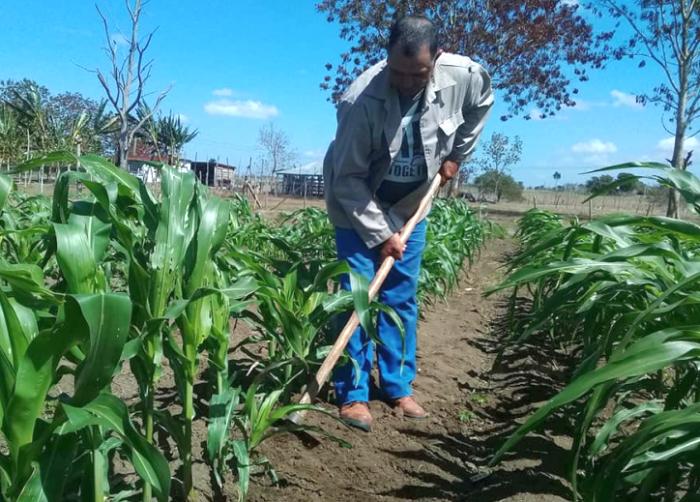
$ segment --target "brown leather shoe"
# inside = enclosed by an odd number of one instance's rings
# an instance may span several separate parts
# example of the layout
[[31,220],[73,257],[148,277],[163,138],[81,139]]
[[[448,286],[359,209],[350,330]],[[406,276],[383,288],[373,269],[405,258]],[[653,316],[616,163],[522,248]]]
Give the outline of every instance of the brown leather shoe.
[[350,402],[340,406],[339,413],[340,419],[346,424],[362,430],[366,432],[370,432],[373,418],[371,416],[367,402]]
[[402,411],[404,417],[414,419],[423,419],[428,417],[429,415],[422,406],[418,404],[412,396],[408,396],[397,399],[393,403],[394,408]]

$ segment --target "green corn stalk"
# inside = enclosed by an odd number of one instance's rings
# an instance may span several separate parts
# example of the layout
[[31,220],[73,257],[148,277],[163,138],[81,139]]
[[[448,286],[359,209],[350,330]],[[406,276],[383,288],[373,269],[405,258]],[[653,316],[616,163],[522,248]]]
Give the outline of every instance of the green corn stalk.
[[[1,459],[2,471],[0,480],[3,496],[9,500],[61,500],[64,487],[61,483],[74,466],[78,436],[74,434],[87,428],[114,431],[114,424],[106,420],[98,420],[92,424],[82,423],[68,431],[67,408],[89,409],[107,386],[118,364],[128,331],[131,304],[125,295],[99,293],[94,294],[69,295],[62,306],[63,314],[50,328],[38,331],[31,311],[2,293],[2,330],[12,342],[10,346],[3,343],[0,348],[3,377],[3,389],[0,401],[1,430],[9,449],[9,455]],[[67,401],[59,403],[51,419],[42,418],[50,389],[54,382],[59,364],[69,351],[82,346],[85,357],[75,370],[75,390]],[[167,500],[169,477],[166,461],[157,450],[135,443],[128,451],[138,473],[145,477],[146,469],[159,475],[147,477],[158,481],[157,492],[160,500]],[[17,266],[0,266],[0,279],[12,285],[12,296],[37,295],[54,304],[59,300],[47,291],[40,282],[19,274],[27,267]],[[102,499],[108,485],[103,471],[95,471],[98,475],[91,490],[92,498]],[[130,424],[124,405],[109,394],[105,394],[121,417],[122,428]],[[94,452],[93,445],[83,444],[79,447]],[[133,430],[130,442],[137,441],[139,436]],[[21,288],[23,295],[17,295]]]
[[285,393],[283,388],[266,393],[259,392],[261,378],[259,377],[252,382],[244,396],[243,406],[239,413],[234,412],[240,396],[240,391],[232,389],[228,403],[229,408],[226,418],[220,418],[217,425],[223,429],[227,424],[233,424],[242,438],[227,440],[224,447],[230,457],[235,458],[238,476],[239,501],[245,500],[249,486],[249,481],[252,468],[262,467],[271,478],[273,482],[277,482],[277,476],[268,459],[257,452],[258,447],[265,441],[278,434],[302,431],[312,431],[336,442],[346,448],[352,447],[347,442],[317,427],[305,425],[297,425],[283,420],[298,411],[311,411],[337,418],[335,415],[320,407],[308,404],[293,404],[281,405],[280,400]]
[[[529,287],[536,302],[513,330],[519,332],[515,342],[542,333],[544,328],[564,340],[581,346],[580,363],[568,385],[535,412],[494,455],[494,464],[528,432],[540,426],[553,412],[564,407],[577,411],[571,473],[574,496],[596,501],[622,497],[637,500],[670,500],[681,490],[691,495],[698,485],[698,469],[688,468],[697,459],[700,430],[695,424],[700,393],[697,365],[700,337],[697,322],[700,318],[700,259],[699,255],[700,227],[695,222],[656,217],[616,215],[602,217],[585,224],[574,223],[564,228],[553,214],[530,212],[520,223],[521,250],[511,263],[511,275],[493,291]],[[613,167],[658,169],[662,173],[651,177],[660,184],[678,189],[694,210],[699,211],[700,183],[693,175],[654,164],[636,163]],[[614,414],[606,413],[612,404]]]
[[192,424],[194,416],[193,388],[199,361],[199,354],[204,343],[212,335],[215,319],[221,332],[229,333],[223,325],[229,318],[229,301],[242,299],[250,295],[255,289],[255,282],[249,277],[245,277],[224,289],[199,299],[194,299],[202,290],[214,288],[217,277],[217,270],[214,256],[220,247],[226,234],[226,227],[229,217],[227,204],[221,199],[200,194],[196,201],[196,230],[195,235],[187,252],[184,264],[183,295],[186,300],[191,300],[181,315],[177,319],[182,342],[179,347],[174,340],[170,339],[171,357],[177,359],[177,363],[173,365],[181,382],[184,426],[184,443],[180,447],[184,470],[184,497],[189,498],[192,494]]
[[[299,380],[306,381],[325,356],[332,341],[330,331],[337,316],[348,312],[354,306],[361,320],[362,325],[372,337],[376,339],[375,315],[381,311],[390,316],[403,333],[403,324],[395,311],[380,303],[367,301],[368,282],[352,272],[346,262],[332,262],[324,266],[298,263],[291,264],[286,274],[281,277],[270,272],[260,264],[263,259],[249,255],[238,257],[239,261],[245,262],[257,281],[258,287],[256,292],[257,312],[246,310],[241,315],[251,322],[257,334],[241,342],[237,348],[248,354],[251,364],[278,388],[283,388],[290,392],[297,389]],[[337,285],[332,287],[336,292],[329,292],[329,285],[342,274],[350,274],[354,284],[353,292],[337,291]],[[268,353],[263,360],[246,350],[247,344],[265,342]]]
[[456,285],[465,262],[472,264],[487,235],[485,225],[463,201],[456,199],[437,199],[428,218],[427,245],[423,255],[418,296],[421,303],[428,304],[438,299],[445,299]]
[[[195,179],[193,173],[181,173],[164,166],[161,176],[162,202],[158,203],[143,183],[136,178],[99,157],[88,155],[77,158],[69,153],[57,152],[22,164],[20,170],[32,169],[37,162],[79,164],[86,172],[66,172],[57,181],[54,194],[52,217],[54,221],[67,222],[75,206],[68,198],[70,182],[79,180],[94,197],[95,205],[112,227],[112,245],[126,261],[126,281],[130,296],[135,305],[130,332],[138,347],[136,356],[129,361],[139,386],[145,435],[148,442],[153,443],[154,421],[154,388],[160,376],[163,351],[163,339],[177,315],[182,292],[182,270],[186,252],[193,235],[193,206]],[[151,500],[151,485],[147,482],[144,487],[144,500]]]

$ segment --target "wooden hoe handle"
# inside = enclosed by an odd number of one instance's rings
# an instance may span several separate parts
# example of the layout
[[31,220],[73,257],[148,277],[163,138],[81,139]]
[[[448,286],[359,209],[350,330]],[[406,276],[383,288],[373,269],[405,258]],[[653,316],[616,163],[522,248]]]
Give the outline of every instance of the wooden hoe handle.
[[[329,377],[335,365],[360,322],[356,312],[353,312],[319,369],[315,377],[308,385],[306,390],[299,400],[299,404],[310,404]],[[440,188],[442,178],[438,173],[432,182],[428,191],[421,201],[415,213],[406,223],[400,233],[400,240],[402,244],[406,244],[417,223],[421,220],[432,200]],[[384,260],[370,283],[368,295],[370,302],[375,298],[393,266],[395,262],[394,257],[388,256]],[[303,420],[304,410],[300,410],[290,415],[289,420],[297,424]]]

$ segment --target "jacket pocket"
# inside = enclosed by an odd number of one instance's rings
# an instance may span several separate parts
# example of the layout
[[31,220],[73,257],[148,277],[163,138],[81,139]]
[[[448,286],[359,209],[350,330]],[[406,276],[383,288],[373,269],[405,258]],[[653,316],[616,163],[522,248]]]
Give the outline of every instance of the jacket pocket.
[[453,136],[457,129],[464,123],[464,119],[461,110],[460,110],[440,122],[438,127],[447,138]]

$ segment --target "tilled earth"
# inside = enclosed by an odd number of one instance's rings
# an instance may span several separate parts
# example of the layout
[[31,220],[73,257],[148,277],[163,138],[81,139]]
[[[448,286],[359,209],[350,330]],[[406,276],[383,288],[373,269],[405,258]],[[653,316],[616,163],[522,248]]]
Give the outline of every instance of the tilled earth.
[[[483,292],[502,278],[504,259],[514,246],[511,240],[490,240],[448,301],[427,308],[419,329],[419,375],[415,384],[415,394],[432,415],[424,421],[411,421],[395,415],[387,405],[377,400],[370,403],[375,422],[370,434],[344,428],[331,418],[307,415],[307,423],[318,425],[351,443],[350,450],[325,439],[312,448],[293,435],[278,436],[263,445],[262,451],[275,468],[280,480],[275,486],[264,476],[254,477],[248,499],[260,502],[276,501],[437,500],[501,501],[559,501],[568,499],[570,492],[565,480],[566,452],[571,442],[563,419],[553,418],[544,433],[528,435],[502,463],[491,469],[486,468],[490,457],[515,428],[536,406],[554,393],[559,382],[566,381],[566,355],[546,347],[521,346],[501,353],[506,308],[503,296],[483,297]],[[333,404],[320,403],[332,410]]]

